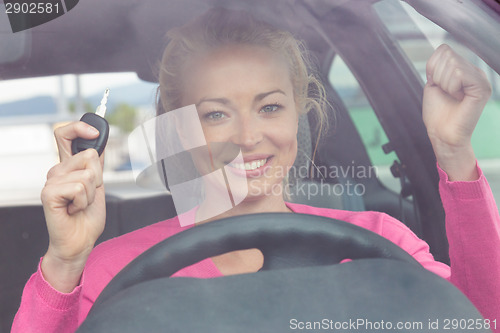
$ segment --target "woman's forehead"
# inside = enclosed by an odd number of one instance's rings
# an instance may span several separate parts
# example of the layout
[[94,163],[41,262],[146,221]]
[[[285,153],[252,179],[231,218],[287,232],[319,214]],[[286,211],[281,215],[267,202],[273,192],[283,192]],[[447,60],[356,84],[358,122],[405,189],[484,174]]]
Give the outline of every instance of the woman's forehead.
[[239,63],[240,66],[249,66],[257,64],[265,66],[269,65],[279,67],[287,66],[287,61],[283,53],[272,49],[266,46],[239,43],[237,44],[227,44],[205,50],[197,53],[189,57],[185,63],[189,66],[221,66],[230,63]]
[[188,60],[183,74],[184,92],[189,95],[216,91],[222,89],[233,90],[244,89],[263,92],[279,89],[286,92],[293,89],[290,77],[289,68],[283,56],[266,47],[250,45],[228,45],[198,55]]

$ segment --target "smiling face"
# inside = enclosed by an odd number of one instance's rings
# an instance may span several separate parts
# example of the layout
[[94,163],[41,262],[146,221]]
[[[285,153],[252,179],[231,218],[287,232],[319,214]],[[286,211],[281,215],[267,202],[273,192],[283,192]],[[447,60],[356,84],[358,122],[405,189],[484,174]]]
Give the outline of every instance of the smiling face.
[[282,196],[280,188],[288,170],[293,164],[297,153],[297,139],[298,115],[289,71],[286,61],[272,50],[264,47],[238,44],[224,46],[195,57],[189,60],[184,67],[182,105],[195,104],[197,109],[206,140],[209,144],[214,165],[228,164],[231,160],[213,143],[226,143],[238,147],[242,154],[245,163],[232,163],[226,168],[232,175],[247,178],[248,192],[247,200],[253,200],[267,196]]

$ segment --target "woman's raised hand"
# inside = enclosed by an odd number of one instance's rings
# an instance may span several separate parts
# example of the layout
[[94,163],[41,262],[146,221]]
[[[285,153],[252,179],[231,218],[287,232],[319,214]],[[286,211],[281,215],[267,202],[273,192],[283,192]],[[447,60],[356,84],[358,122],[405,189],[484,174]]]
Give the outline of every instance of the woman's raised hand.
[[55,289],[61,292],[71,292],[78,284],[88,256],[93,248],[96,241],[104,229],[106,213],[102,171],[103,167],[103,156],[99,157],[96,150],[89,149],[73,156],[71,152],[71,142],[76,138],[92,139],[98,137],[98,132],[88,124],[81,122],[74,122],[55,130],[55,137],[59,151],[60,163],[50,169],[47,175],[47,181],[41,193],[41,197],[49,235],[49,246],[41,265],[43,276]]
[[478,176],[475,164],[475,157],[471,143],[472,133],[491,94],[491,87],[484,72],[474,66],[457,54],[447,45],[440,45],[428,60],[426,69],[427,77],[427,83],[424,89],[423,110],[423,119],[440,167],[446,172],[451,180],[475,180]]

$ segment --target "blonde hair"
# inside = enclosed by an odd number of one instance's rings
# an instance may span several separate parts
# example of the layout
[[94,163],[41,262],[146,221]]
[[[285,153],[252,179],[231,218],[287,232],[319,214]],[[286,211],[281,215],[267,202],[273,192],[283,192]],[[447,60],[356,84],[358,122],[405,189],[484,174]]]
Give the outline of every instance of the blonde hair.
[[244,11],[235,11],[222,8],[216,8],[211,10],[184,26],[170,30],[167,34],[168,42],[161,61],[159,75],[159,86],[157,94],[157,115],[182,107],[181,102],[183,94],[182,74],[186,63],[190,56],[231,44],[240,44],[261,46],[266,47],[284,56],[284,59],[288,62],[294,93],[295,102],[300,114],[304,114],[310,111],[314,112],[316,118],[318,138],[316,142],[315,152],[321,135],[328,129],[327,111],[328,103],[323,85],[313,69],[312,62],[304,44],[287,31],[278,29],[266,23],[258,21]]

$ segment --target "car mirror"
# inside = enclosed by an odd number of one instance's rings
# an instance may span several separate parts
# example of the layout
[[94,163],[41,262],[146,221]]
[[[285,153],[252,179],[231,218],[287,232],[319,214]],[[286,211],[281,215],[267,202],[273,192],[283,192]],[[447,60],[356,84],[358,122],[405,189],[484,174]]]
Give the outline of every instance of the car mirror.
[[30,54],[31,42],[31,31],[22,31],[13,34],[3,2],[0,6],[0,51],[0,65],[3,65],[20,62]]

